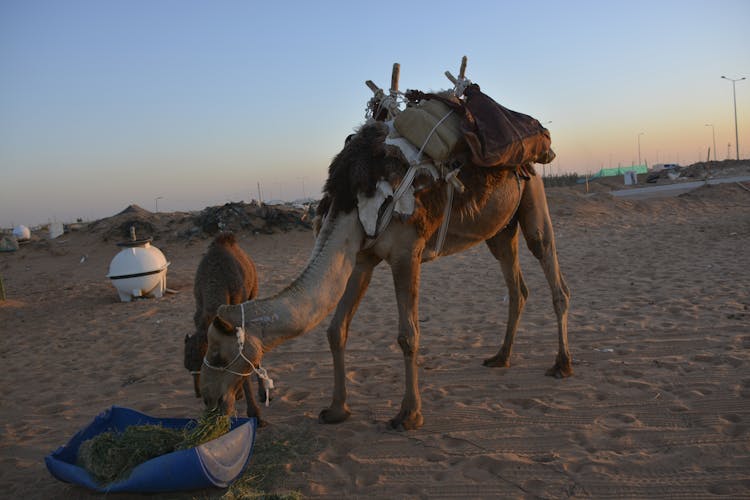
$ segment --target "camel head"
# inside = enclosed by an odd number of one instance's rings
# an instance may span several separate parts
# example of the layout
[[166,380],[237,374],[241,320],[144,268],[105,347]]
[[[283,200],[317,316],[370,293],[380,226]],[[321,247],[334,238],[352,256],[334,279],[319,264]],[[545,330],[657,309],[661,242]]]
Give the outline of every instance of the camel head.
[[186,334],[184,341],[184,366],[191,374],[193,378],[194,388],[196,397],[200,397],[200,372],[205,354],[207,349],[207,340],[205,332],[195,332],[192,334]]
[[225,316],[227,306],[221,306],[215,319],[208,328],[206,353],[200,371],[200,393],[207,408],[211,409],[219,407],[226,414],[233,414],[236,396],[241,390],[243,379],[253,373],[253,367],[258,367],[261,361],[263,350],[259,332],[252,333],[252,326],[246,325],[245,329],[241,329]]

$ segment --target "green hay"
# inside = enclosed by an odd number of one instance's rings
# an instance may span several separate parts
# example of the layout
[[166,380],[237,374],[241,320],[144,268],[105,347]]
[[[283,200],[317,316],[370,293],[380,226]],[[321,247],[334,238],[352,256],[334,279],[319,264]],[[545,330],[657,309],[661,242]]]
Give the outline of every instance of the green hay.
[[186,427],[183,440],[178,446],[178,449],[187,449],[195,447],[215,439],[229,432],[230,428],[230,417],[224,414],[217,408],[212,410],[205,410],[194,426],[190,426]]
[[155,425],[129,426],[123,433],[108,432],[102,433],[82,443],[78,452],[78,464],[89,472],[99,483],[106,484],[125,479],[136,466],[155,457],[174,451],[176,445],[184,439],[184,434],[178,430],[165,428]]
[[[128,427],[123,433],[107,432],[98,435],[82,444],[78,454],[78,464],[87,470],[102,485],[126,479],[134,467],[151,458],[178,450],[191,448],[212,440],[229,431],[230,419],[218,412],[204,411],[201,417],[183,429],[171,429],[150,425]],[[291,470],[310,462],[317,452],[325,447],[310,425],[279,425],[264,429],[256,440],[251,464],[248,470],[220,497],[225,500],[266,499],[297,500],[303,498],[299,492],[290,490],[285,484]],[[212,495],[204,498],[216,498]]]
[[155,425],[141,425],[127,427],[122,433],[112,432],[104,432],[82,443],[78,450],[77,464],[87,470],[99,484],[108,484],[127,478],[135,467],[153,458],[179,450],[190,449],[222,436],[230,431],[230,418],[217,410],[206,410],[198,420],[184,429],[170,429]]

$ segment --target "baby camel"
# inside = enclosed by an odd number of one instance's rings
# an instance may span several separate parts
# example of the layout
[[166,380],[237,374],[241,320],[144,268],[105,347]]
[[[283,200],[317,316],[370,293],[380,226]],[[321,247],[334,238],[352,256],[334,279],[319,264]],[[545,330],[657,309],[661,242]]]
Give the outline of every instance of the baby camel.
[[[225,232],[215,237],[199,264],[194,281],[194,295],[196,307],[194,317],[195,332],[185,336],[184,366],[192,374],[196,397],[200,397],[200,370],[207,347],[207,330],[217,313],[219,306],[229,304],[237,304],[256,298],[258,291],[258,280],[255,265],[251,259],[239,246],[233,233]],[[259,411],[245,378],[245,394],[248,416],[259,416]],[[261,399],[265,398],[265,392],[260,386],[259,393]]]

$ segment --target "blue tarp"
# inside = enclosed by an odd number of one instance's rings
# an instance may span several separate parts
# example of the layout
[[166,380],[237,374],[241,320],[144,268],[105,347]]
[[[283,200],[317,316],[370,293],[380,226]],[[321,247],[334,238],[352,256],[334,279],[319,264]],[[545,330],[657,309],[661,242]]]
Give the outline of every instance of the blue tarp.
[[107,485],[99,485],[86,470],[75,464],[80,444],[101,433],[111,431],[122,432],[125,428],[135,425],[160,425],[166,428],[183,429],[194,419],[152,417],[131,409],[114,406],[99,415],[86,427],[78,432],[65,446],[61,447],[45,458],[46,465],[51,474],[59,480],[87,487],[100,492],[138,492],[145,493],[200,489],[214,486],[226,487],[240,475],[249,462],[254,444],[257,422],[255,418],[232,418],[230,433],[195,448],[177,451],[151,459],[134,468],[127,479]]

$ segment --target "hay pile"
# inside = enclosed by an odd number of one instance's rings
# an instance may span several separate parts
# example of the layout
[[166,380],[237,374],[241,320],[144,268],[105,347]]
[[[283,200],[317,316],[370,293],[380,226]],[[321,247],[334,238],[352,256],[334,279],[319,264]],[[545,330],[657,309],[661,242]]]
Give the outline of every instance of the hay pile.
[[183,439],[176,448],[178,449],[187,449],[195,447],[215,439],[229,432],[230,428],[230,418],[218,409],[205,410],[203,414],[194,425],[190,425],[185,428],[183,432]]
[[144,425],[130,426],[122,432],[104,432],[82,443],[78,452],[77,463],[91,474],[96,481],[104,485],[126,479],[135,467],[153,458],[176,451],[195,447],[224,435],[230,430],[230,418],[217,410],[206,410],[200,418],[182,429],[171,429],[156,425]]
[[155,457],[172,452],[183,439],[183,433],[179,430],[165,428],[154,425],[129,426],[123,433],[111,432],[104,432],[81,444],[78,454],[78,464],[89,472],[98,483],[106,484],[125,479],[136,466]]

